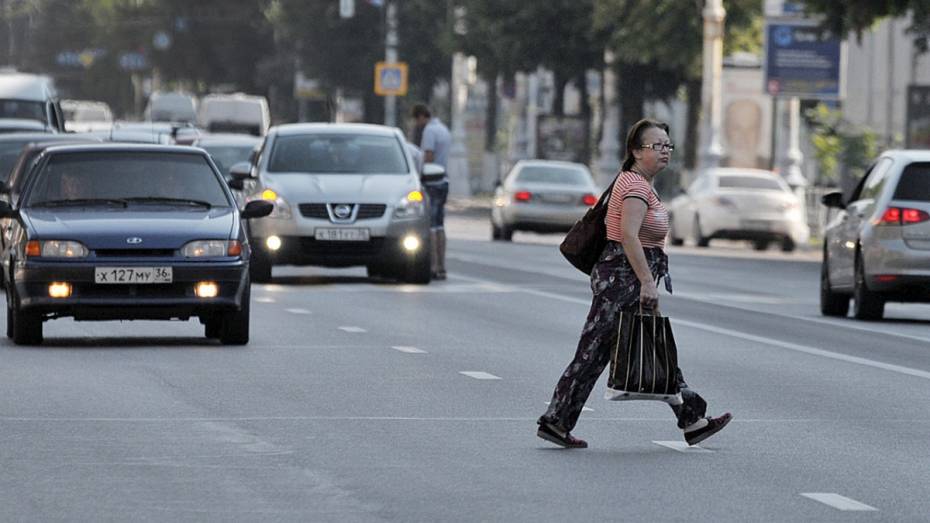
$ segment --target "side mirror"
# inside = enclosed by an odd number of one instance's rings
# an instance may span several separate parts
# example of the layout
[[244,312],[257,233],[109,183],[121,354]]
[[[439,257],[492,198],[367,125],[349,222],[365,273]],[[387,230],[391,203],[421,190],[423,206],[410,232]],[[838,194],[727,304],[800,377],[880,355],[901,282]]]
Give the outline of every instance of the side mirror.
[[0,218],[11,218],[16,215],[16,211],[12,208],[9,202],[5,201],[0,201]]
[[432,163],[426,163],[423,167],[422,175],[421,177],[423,181],[438,181],[446,175],[446,171],[445,168],[438,164]]
[[227,185],[232,189],[241,191],[245,189],[245,181],[242,179],[227,179]]
[[833,192],[825,195],[821,197],[821,201],[824,206],[831,208],[844,209],[847,207],[843,201],[843,196],[841,192]]
[[244,180],[251,177],[252,168],[250,162],[239,162],[231,166],[229,170],[229,175],[235,180]]
[[263,200],[255,200],[248,203],[242,211],[240,216],[245,219],[260,218],[267,216],[273,211],[274,207],[273,203]]

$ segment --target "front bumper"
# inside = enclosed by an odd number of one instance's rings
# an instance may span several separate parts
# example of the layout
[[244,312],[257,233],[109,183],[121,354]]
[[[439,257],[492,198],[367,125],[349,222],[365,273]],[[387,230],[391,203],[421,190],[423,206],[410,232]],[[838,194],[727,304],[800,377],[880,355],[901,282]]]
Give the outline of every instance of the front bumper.
[[[17,263],[14,272],[14,286],[20,309],[42,314],[49,318],[70,317],[81,320],[184,319],[209,316],[217,312],[241,310],[248,283],[248,263],[242,260],[217,262],[168,262],[164,260],[94,262],[28,261]],[[94,282],[94,267],[105,266],[127,267],[172,266],[172,283],[160,284],[98,284]],[[202,281],[212,281],[218,284],[219,294],[212,298],[200,298],[194,294],[194,285]],[[69,282],[72,287],[72,295],[66,298],[51,298],[48,289],[51,282]]]
[[810,235],[810,228],[798,217],[787,216],[783,213],[765,213],[742,215],[723,210],[700,215],[700,222],[703,234],[710,237],[740,240],[777,240],[789,238],[796,244],[804,244],[808,242]]

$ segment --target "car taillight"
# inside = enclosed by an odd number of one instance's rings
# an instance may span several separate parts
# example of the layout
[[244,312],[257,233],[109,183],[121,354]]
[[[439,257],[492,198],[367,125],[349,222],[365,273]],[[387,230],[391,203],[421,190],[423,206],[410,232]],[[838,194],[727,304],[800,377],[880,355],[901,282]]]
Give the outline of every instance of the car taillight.
[[525,191],[519,191],[514,193],[513,197],[516,202],[527,202],[531,200],[532,196],[531,192]]
[[593,206],[597,203],[598,199],[595,195],[591,194],[585,194],[582,198],[582,203],[587,206]]
[[930,220],[930,214],[922,210],[908,208],[888,207],[879,219],[873,221],[873,225],[906,225],[924,222]]

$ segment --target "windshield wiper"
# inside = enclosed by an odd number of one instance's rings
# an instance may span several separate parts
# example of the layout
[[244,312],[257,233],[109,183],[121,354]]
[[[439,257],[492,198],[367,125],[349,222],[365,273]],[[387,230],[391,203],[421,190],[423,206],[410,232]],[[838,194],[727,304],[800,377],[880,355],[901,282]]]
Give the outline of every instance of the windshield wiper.
[[104,205],[118,205],[126,208],[128,204],[126,200],[120,199],[86,198],[80,198],[78,199],[62,199],[42,201],[28,204],[31,207],[56,207],[79,206]]
[[131,198],[127,198],[126,201],[136,203],[149,203],[158,204],[181,205],[199,206],[208,208],[212,208],[213,205],[206,201],[201,200],[180,198],[164,197],[133,197]]

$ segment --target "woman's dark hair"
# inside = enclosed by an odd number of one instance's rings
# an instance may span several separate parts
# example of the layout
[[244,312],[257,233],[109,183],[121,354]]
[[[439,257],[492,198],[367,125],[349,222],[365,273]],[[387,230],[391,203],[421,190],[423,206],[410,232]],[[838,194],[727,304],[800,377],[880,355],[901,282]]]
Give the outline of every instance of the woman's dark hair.
[[669,126],[665,123],[650,119],[641,119],[632,126],[627,136],[624,160],[622,164],[622,170],[626,171],[630,170],[635,162],[633,151],[643,145],[642,140],[642,136],[647,129],[654,128],[659,128],[669,134]]

